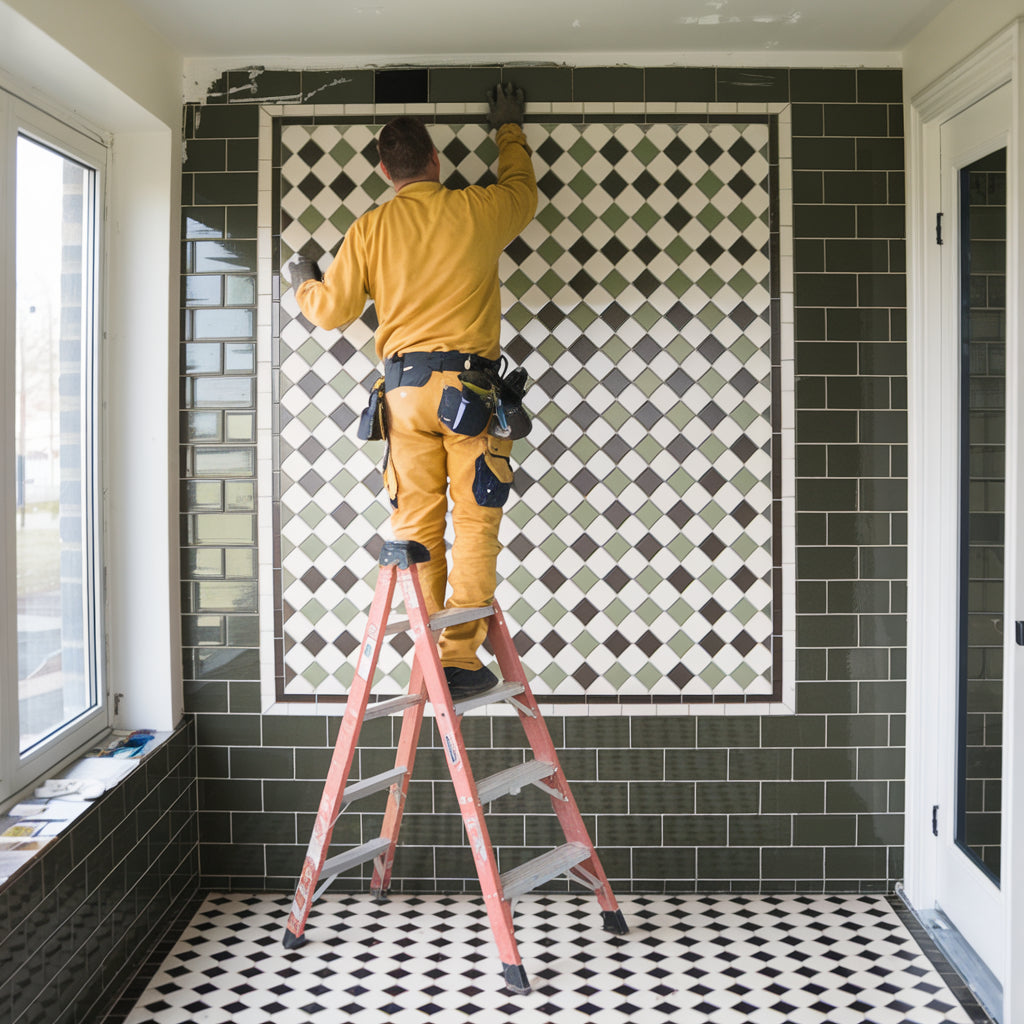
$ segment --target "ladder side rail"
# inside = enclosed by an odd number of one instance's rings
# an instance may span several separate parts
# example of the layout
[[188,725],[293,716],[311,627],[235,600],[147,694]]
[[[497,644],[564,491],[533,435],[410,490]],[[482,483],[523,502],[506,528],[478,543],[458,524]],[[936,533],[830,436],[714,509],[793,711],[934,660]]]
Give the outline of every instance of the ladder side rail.
[[424,678],[419,656],[414,657],[408,692],[421,698],[417,703],[404,711],[400,736],[396,754],[396,769],[405,765],[405,772],[401,780],[390,788],[380,837],[390,839],[390,844],[386,851],[375,860],[370,892],[378,901],[382,900],[390,885],[400,828],[416,757],[424,713]]
[[561,766],[555,747],[535,697],[528,683],[503,613],[495,601],[494,614],[489,627],[488,641],[506,680],[522,683],[524,690],[516,699],[527,711],[520,711],[520,720],[536,759],[551,763],[555,770],[544,782],[559,794],[551,796],[551,803],[567,841],[584,844],[589,849],[589,857],[578,865],[597,880],[596,888],[587,882],[588,888],[593,887],[600,906],[608,914],[618,914],[618,905]]
[[293,948],[300,944],[307,919],[316,893],[317,883],[326,860],[334,825],[341,811],[345,787],[354,757],[356,743],[366,709],[373,678],[385,634],[384,630],[390,611],[396,584],[396,568],[384,567],[379,573],[355,675],[339,731],[309,844],[286,927],[285,945]]
[[400,583],[415,645],[417,663],[421,663],[428,697],[433,705],[438,733],[456,794],[481,887],[492,932],[503,966],[506,983],[520,992],[529,992],[529,987],[514,934],[510,902],[504,899],[499,871],[455,709],[441,664],[436,643],[431,631],[416,567],[400,574]]

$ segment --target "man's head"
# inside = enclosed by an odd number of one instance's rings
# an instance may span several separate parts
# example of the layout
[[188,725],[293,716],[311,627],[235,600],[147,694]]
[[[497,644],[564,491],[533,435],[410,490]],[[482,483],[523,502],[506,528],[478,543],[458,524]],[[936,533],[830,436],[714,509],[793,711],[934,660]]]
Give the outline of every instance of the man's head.
[[432,180],[436,158],[436,150],[425,125],[417,119],[409,116],[400,116],[387,123],[380,132],[377,142],[381,163],[388,178],[397,185],[414,180]]

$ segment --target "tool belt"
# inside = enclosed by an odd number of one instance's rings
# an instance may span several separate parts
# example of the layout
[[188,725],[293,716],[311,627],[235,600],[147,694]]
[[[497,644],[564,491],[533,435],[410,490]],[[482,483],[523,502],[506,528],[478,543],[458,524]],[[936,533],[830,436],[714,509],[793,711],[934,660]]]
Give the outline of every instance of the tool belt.
[[[386,392],[401,386],[421,387],[426,383],[433,372],[456,371],[467,371],[489,373],[497,372],[499,361],[487,359],[477,355],[458,352],[411,352],[384,360],[384,374],[371,387],[368,403],[361,415],[357,435],[360,440],[386,440],[388,436],[386,404],[384,398]],[[472,432],[480,434],[486,425],[486,420]]]
[[438,410],[439,421],[454,432],[467,436],[477,436],[485,431],[496,437],[512,440],[527,436],[533,423],[521,404],[528,385],[526,371],[520,368],[505,373],[506,359],[490,360],[478,355],[459,352],[410,352],[385,360],[384,375],[372,386],[369,402],[361,417],[358,435],[361,440],[387,440],[385,393],[403,386],[422,387],[434,372],[459,372],[460,387],[444,387]]
[[458,352],[410,352],[385,360],[385,390],[389,391],[400,386],[418,387],[425,384],[433,372],[480,371],[487,372],[497,370],[501,361],[487,359],[477,355]]

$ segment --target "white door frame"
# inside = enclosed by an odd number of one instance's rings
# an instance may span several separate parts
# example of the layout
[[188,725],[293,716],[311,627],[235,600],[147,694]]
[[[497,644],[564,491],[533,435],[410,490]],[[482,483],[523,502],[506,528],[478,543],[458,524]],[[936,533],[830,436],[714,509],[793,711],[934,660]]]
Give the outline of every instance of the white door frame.
[[[907,138],[908,170],[909,459],[907,769],[904,893],[913,908],[926,912],[937,906],[939,844],[952,833],[953,809],[940,787],[950,754],[942,749],[952,724],[940,713],[933,687],[953,676],[957,662],[955,581],[958,575],[958,508],[947,496],[956,493],[958,453],[937,441],[935,427],[959,407],[959,376],[936,349],[943,327],[941,248],[936,243],[936,214],[940,212],[939,126],[1003,84],[1011,83],[1013,109],[1007,151],[1008,218],[1007,277],[1007,392],[1024,395],[1020,278],[1022,215],[1021,55],[1024,51],[1024,21],[1017,21],[910,101]],[[1006,855],[1002,858],[1001,890],[1004,901],[1003,964],[1012,965],[1024,958],[1024,875]],[[1004,850],[1024,851],[1024,760],[1012,743],[1005,746],[1002,821]],[[1013,629],[1007,629],[1004,651],[1004,735],[1024,737],[1024,699],[1013,699],[1024,682],[1024,649],[1013,644]],[[1009,567],[1022,563],[1021,538],[1006,530],[1006,621],[1024,619],[1024,582]],[[1024,1020],[1024,980],[1021,972],[995,965],[1003,983],[1003,1022],[1013,1021],[1015,1009]],[[1024,494],[1019,479],[1016,493],[1007,493],[1007,523],[1021,522]],[[1007,419],[1007,439],[1020,455],[1024,441],[1019,413]],[[933,837],[932,814],[937,805],[940,838]]]

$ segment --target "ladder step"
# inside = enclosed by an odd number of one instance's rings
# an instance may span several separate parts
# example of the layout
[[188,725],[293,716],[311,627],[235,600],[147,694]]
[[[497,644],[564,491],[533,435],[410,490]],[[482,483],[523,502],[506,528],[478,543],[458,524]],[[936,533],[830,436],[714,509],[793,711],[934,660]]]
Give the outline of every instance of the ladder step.
[[517,793],[525,786],[551,776],[555,770],[553,764],[543,761],[531,760],[499,772],[482,780],[478,785],[478,794],[481,803],[486,804],[504,795]]
[[406,694],[392,699],[368,704],[363,719],[365,721],[398,713],[415,706],[424,700],[423,695],[412,695]]
[[454,702],[455,714],[460,715],[475,708],[514,697],[523,692],[525,688],[522,683],[508,682],[499,685],[477,696]]
[[[493,615],[493,605],[481,608],[453,609],[441,610],[430,617],[429,624],[432,632],[440,632],[447,627],[488,617]],[[410,627],[409,619],[402,619],[388,624],[385,628],[385,635],[408,631]]]
[[591,851],[584,843],[570,842],[508,871],[500,876],[504,900],[511,900],[533,890],[545,882],[562,874],[591,856]]
[[402,780],[407,768],[398,766],[379,774],[346,786],[342,795],[342,804],[345,805],[388,788],[393,784]]
[[388,837],[379,837],[359,846],[353,847],[336,856],[326,860],[321,871],[321,877],[326,875],[335,876],[348,869],[373,859],[386,851],[392,842]]

